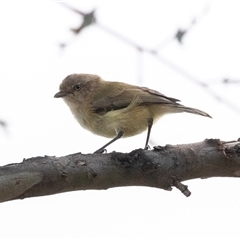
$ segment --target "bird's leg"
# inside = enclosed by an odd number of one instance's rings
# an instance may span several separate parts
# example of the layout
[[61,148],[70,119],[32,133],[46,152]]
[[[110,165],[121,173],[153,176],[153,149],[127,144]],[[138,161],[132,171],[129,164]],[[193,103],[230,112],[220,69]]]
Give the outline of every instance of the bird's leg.
[[122,137],[124,133],[123,131],[119,131],[116,136],[117,137],[115,137],[110,141],[106,144],[96,151],[93,153],[103,153],[106,147],[109,146],[109,145]]
[[150,136],[151,130],[153,123],[153,119],[148,119],[148,128],[147,137],[145,145],[144,150],[148,150],[149,147],[148,144]]

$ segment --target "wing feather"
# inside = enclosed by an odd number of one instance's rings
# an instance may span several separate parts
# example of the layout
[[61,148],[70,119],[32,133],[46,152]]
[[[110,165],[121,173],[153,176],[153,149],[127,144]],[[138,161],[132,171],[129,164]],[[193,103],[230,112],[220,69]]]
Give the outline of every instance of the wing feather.
[[[107,85],[103,86],[107,89],[111,89],[111,91],[104,91],[102,88],[98,93],[105,93],[100,95],[96,94],[93,100],[92,104],[94,112],[100,114],[104,114],[109,111],[123,109],[129,106],[136,98],[136,96],[139,100],[139,105],[160,104],[174,104],[178,105],[178,99],[168,97],[164,95],[157,91],[144,87],[140,87],[128,84],[122,83],[118,83],[118,87],[116,89],[116,83],[112,82],[107,82]],[[111,86],[112,83],[115,86]]]

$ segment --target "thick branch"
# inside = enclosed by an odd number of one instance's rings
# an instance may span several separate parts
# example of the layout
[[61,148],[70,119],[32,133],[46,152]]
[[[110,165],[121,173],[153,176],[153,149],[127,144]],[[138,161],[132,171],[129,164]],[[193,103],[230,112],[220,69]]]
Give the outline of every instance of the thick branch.
[[183,192],[186,196],[190,196],[190,191],[181,182],[186,180],[198,178],[221,177],[240,177],[240,141],[224,142],[217,140],[206,140],[199,143],[172,146],[171,144],[164,147],[156,146],[153,151],[140,149],[127,153],[122,153],[114,152],[107,154],[84,154],[78,153],[58,158],[49,156],[26,159],[20,163],[7,165],[0,168],[0,202],[16,199],[53,194],[70,191],[90,189],[104,189],[121,186],[147,186],[170,190],[172,186],[175,186]]

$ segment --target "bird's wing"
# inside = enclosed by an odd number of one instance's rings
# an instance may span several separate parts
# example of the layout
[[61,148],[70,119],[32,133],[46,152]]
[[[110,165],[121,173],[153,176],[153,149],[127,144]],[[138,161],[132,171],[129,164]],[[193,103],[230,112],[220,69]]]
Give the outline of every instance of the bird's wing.
[[173,104],[180,101],[180,100],[174,98],[168,97],[155,90],[150,89],[145,87],[139,87],[139,88],[141,91],[140,97],[144,104],[145,103],[147,104],[150,103],[170,104],[168,103]]
[[140,105],[157,104],[174,104],[178,105],[177,101],[180,101],[177,99],[168,97],[162,94],[157,91],[149,89],[145,87],[141,87],[125,84],[121,85],[120,84],[117,88],[115,87],[107,87],[112,90],[108,92],[101,96],[97,95],[97,97],[94,97],[92,104],[93,106],[93,111],[100,114],[103,114],[109,111],[122,109],[128,107],[137,97],[138,101],[139,106]]

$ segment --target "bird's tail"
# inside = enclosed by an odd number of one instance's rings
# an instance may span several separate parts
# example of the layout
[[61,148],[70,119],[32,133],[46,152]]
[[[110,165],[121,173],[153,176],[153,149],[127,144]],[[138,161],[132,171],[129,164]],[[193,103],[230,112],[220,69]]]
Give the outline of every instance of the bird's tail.
[[205,112],[198,109],[187,107],[184,106],[179,104],[177,108],[178,108],[179,112],[186,112],[199,115],[207,117],[212,118],[209,114]]

